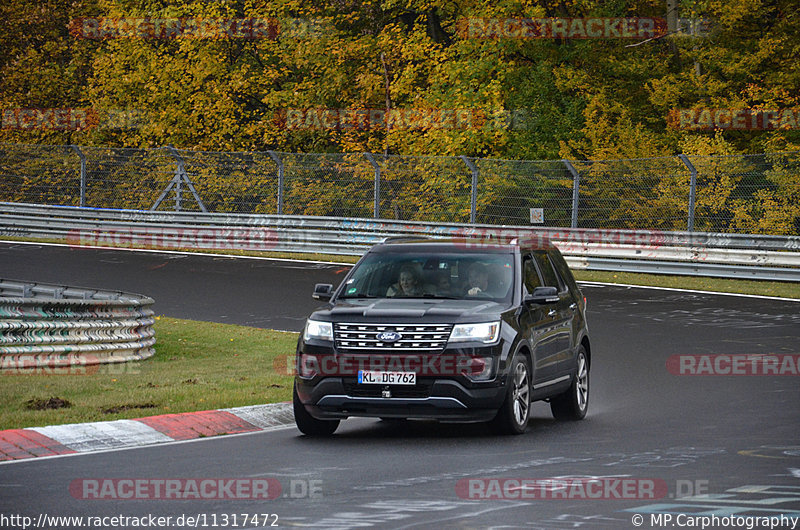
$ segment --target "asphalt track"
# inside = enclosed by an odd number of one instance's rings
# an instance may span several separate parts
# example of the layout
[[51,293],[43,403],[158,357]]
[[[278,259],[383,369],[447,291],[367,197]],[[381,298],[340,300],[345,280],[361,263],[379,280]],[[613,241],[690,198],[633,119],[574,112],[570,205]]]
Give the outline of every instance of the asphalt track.
[[[253,523],[253,514],[276,514],[278,525],[323,528],[635,528],[634,519],[641,513],[644,528],[699,528],[704,515],[711,527],[746,527],[747,517],[800,516],[800,388],[798,375],[742,376],[672,375],[665,366],[672,355],[797,354],[800,341],[800,306],[797,302],[585,284],[593,352],[589,416],[579,423],[554,422],[545,404],[536,404],[528,433],[514,437],[493,436],[483,425],[443,425],[425,422],[398,424],[362,419],[344,421],[334,437],[325,440],[304,438],[293,428],[96,454],[24,461],[0,466],[0,528],[16,528],[2,515],[51,516],[173,516],[172,528],[180,515],[203,516],[198,527],[262,528],[276,522],[273,515]],[[342,276],[341,266],[9,244],[0,244],[0,277],[134,291],[154,296],[158,313],[177,317],[297,330],[315,303],[309,296],[315,282],[337,282]],[[274,478],[282,487],[275,500],[212,499],[194,500],[88,500],[69,488],[77,479]],[[477,478],[565,480],[570,477],[608,477],[602,498],[582,499],[580,487],[557,499],[512,498],[522,490],[511,488],[498,499],[471,499],[459,486]],[[612,479],[666,487],[659,498],[614,489]],[[476,494],[494,492],[499,482],[473,483]],[[768,528],[752,518],[753,528]],[[735,514],[743,520],[722,519]]]

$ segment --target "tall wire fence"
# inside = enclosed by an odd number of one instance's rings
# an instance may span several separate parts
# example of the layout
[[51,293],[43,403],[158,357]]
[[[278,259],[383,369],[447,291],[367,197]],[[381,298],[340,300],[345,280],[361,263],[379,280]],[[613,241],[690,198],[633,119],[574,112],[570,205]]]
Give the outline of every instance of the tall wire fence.
[[0,144],[0,201],[109,208],[354,217],[523,226],[528,225],[585,228],[682,230],[800,235],[800,152],[721,156],[684,156],[594,161],[539,161],[437,156],[411,156],[356,153],[210,152],[166,148],[146,149]]

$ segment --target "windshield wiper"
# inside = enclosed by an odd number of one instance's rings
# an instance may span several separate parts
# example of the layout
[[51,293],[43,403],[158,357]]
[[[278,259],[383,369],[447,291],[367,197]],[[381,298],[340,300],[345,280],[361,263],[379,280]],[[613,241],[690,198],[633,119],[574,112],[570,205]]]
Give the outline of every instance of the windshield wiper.
[[380,298],[377,296],[369,295],[362,293],[357,293],[355,294],[344,295],[339,298],[341,299],[360,298]]
[[428,293],[426,293],[421,296],[424,298],[443,299],[458,300],[463,299],[460,297],[444,295],[439,295]]

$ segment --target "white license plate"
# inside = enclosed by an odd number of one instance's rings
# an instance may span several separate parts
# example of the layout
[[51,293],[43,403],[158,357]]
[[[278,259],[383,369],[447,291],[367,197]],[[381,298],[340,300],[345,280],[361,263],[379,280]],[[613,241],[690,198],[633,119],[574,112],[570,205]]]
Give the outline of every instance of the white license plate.
[[380,384],[403,385],[416,385],[416,372],[400,372],[372,371],[360,370],[358,373],[358,384]]

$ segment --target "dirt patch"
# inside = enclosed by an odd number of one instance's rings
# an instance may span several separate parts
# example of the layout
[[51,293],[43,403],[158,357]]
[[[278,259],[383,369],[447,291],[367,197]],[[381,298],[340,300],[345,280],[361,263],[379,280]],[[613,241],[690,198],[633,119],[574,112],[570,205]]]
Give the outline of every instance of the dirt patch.
[[34,398],[27,401],[25,403],[26,408],[30,410],[46,410],[53,409],[68,408],[72,406],[72,403],[65,399],[57,397],[51,397],[46,399],[40,398]]
[[155,408],[158,406],[153,403],[145,403],[141,404],[128,404],[115,406],[103,409],[100,410],[104,414],[113,414],[121,412],[128,410],[139,409],[144,409]]

